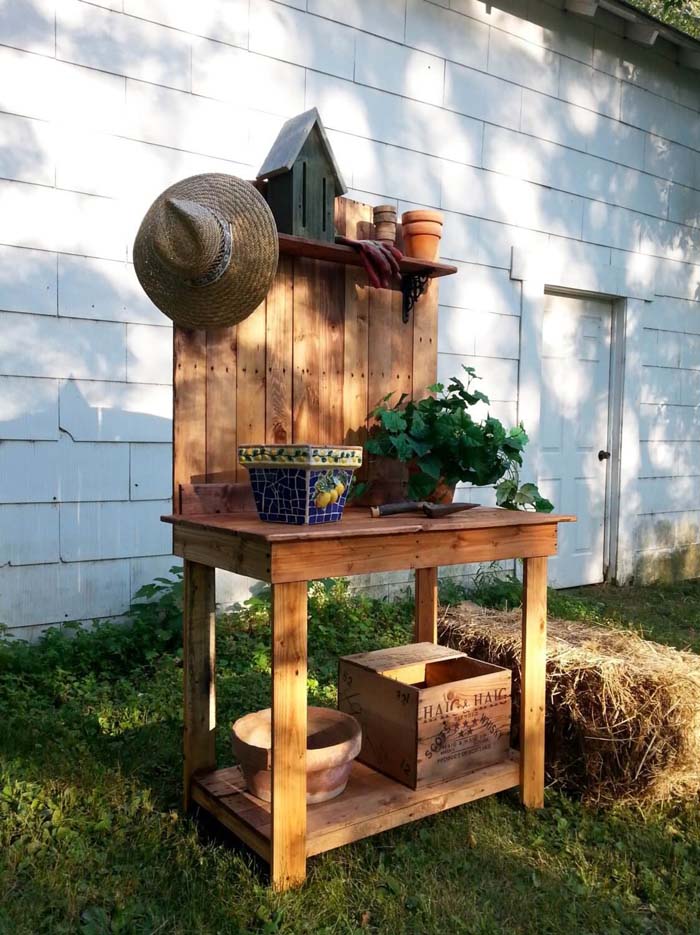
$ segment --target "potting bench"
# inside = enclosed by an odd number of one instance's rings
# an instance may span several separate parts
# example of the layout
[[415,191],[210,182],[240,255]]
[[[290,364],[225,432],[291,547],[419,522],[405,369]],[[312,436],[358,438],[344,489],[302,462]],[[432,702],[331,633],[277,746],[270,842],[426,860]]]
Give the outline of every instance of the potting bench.
[[[238,327],[207,333],[175,329],[174,486],[173,515],[163,518],[174,526],[174,553],[184,558],[184,804],[198,803],[271,864],[272,885],[281,890],[303,882],[307,857],[395,826],[517,785],[528,807],[543,805],[547,557],[556,553],[557,523],[572,518],[483,508],[432,520],[418,514],[373,519],[368,510],[348,509],[340,523],[311,527],[268,524],[257,519],[244,470],[237,465],[236,444],[262,442],[360,443],[365,435],[367,411],[390,390],[419,393],[436,380],[437,290],[433,278],[457,271],[446,264],[405,261],[402,270],[413,278],[413,297],[428,285],[406,314],[406,290],[369,290],[352,250],[288,237],[281,239],[281,266],[266,302]],[[336,799],[306,808],[305,796],[307,641],[307,582],[318,578],[416,569],[415,641],[436,641],[438,566],[524,558],[523,651],[520,750],[501,763],[416,792],[356,762],[346,792]],[[265,581],[272,585],[272,804],[267,804],[248,794],[238,767],[215,768],[215,571],[216,567]],[[338,198],[336,227],[350,236],[369,236],[371,208]]]

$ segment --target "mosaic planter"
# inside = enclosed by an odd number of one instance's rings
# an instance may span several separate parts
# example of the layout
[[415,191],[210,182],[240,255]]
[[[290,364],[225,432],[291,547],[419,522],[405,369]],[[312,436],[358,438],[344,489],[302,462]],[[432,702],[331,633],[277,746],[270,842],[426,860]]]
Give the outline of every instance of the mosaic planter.
[[351,484],[354,470],[362,464],[362,448],[353,446],[278,445],[239,446],[239,463],[248,470],[258,513],[263,521],[302,525],[340,521]]

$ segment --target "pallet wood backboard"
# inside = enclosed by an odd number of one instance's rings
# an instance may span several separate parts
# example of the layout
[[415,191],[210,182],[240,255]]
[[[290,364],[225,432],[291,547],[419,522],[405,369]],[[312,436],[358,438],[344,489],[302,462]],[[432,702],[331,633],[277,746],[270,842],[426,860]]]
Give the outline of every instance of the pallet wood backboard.
[[[207,333],[174,328],[174,407],[173,510],[178,513],[180,484],[247,482],[247,472],[237,464],[237,445],[247,443],[289,443],[302,442],[361,444],[366,435],[367,414],[388,392],[422,393],[437,377],[437,282],[433,279],[423,297],[418,301],[407,324],[401,322],[401,289],[370,289],[363,269],[319,260],[280,255],[278,271],[267,298],[252,315],[236,326]],[[336,200],[336,230],[353,238],[372,237],[372,207],[341,197]]]

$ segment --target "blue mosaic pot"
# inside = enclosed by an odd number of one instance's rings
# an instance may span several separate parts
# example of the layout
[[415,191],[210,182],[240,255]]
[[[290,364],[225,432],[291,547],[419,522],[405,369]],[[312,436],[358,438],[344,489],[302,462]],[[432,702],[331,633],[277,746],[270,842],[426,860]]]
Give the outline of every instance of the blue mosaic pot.
[[304,524],[316,525],[340,520],[352,481],[354,470],[361,465],[363,448],[354,446],[276,445],[239,446],[239,462],[248,470],[259,516],[264,521],[299,525]]

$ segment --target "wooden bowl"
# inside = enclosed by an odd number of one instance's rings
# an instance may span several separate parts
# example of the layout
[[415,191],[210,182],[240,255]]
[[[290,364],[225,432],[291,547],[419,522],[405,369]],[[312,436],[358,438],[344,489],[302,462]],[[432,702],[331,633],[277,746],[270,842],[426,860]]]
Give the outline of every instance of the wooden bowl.
[[[307,710],[307,753],[306,758],[307,780],[307,804],[314,804],[334,798],[345,790],[353,762],[361,749],[361,729],[354,717],[336,710],[310,706]],[[232,745],[234,753],[239,761],[249,790],[252,794],[265,801],[271,801],[271,749],[272,743],[271,712],[269,708],[246,715],[232,725]]]

